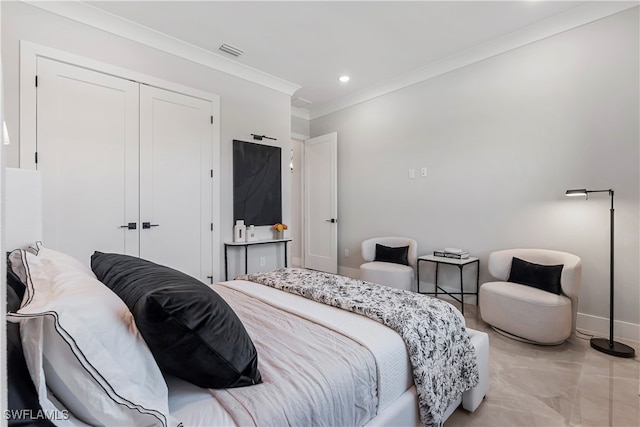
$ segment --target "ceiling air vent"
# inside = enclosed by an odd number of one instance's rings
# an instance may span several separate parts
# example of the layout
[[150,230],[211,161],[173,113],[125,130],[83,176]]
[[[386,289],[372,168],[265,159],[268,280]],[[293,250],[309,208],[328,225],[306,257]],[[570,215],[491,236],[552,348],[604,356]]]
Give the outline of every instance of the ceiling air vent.
[[227,44],[222,44],[218,49],[233,56],[238,57],[243,54],[242,50]]

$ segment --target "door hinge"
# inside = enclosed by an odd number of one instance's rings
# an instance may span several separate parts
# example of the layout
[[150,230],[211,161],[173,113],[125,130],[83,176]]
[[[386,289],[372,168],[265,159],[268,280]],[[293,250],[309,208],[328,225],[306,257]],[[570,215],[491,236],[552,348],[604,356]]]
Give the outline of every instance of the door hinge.
[[210,230],[213,231],[213,223],[210,223]]
[[214,175],[213,174],[213,169],[211,169],[210,172],[210,176],[212,179]]
[[37,165],[38,161],[38,152],[36,152],[34,154],[35,162]]
[[35,79],[35,87],[38,87],[38,77],[36,74]]
[[213,120],[213,116],[210,116],[210,121],[212,125],[214,122]]

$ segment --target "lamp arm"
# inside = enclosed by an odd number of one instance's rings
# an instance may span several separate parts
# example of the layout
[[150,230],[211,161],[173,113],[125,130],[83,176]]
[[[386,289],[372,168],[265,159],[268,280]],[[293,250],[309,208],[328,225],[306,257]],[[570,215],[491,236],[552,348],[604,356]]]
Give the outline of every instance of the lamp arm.
[[604,189],[602,190],[585,190],[586,193],[594,193],[607,192],[611,195],[613,195],[613,190],[611,189]]

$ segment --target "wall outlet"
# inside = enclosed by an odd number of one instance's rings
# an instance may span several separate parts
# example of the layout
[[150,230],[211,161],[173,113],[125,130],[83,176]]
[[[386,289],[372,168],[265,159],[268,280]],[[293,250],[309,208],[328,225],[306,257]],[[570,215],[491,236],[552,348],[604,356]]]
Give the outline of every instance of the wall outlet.
[[427,169],[426,167],[422,167],[420,171],[421,177],[426,177],[427,175]]
[[266,264],[266,258],[264,257],[260,257],[259,262],[261,267],[264,267]]
[[350,250],[347,248],[344,249],[344,254],[345,258],[349,258],[350,254]]
[[408,175],[409,179],[415,179],[415,169],[411,168],[408,171]]

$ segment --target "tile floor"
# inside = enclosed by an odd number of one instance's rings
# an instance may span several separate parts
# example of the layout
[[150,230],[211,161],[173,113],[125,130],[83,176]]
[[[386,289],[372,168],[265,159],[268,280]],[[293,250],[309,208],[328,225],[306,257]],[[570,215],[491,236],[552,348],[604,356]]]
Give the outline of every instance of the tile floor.
[[640,357],[640,343],[624,341],[636,349],[636,357],[632,359],[616,358],[591,349],[587,338],[583,339],[573,336],[564,344],[557,346],[538,346],[515,341],[497,333],[480,319],[476,305],[465,305],[465,315],[468,327],[488,332],[490,343],[490,390],[485,400],[473,414],[458,408],[446,422],[445,427],[489,426],[496,427],[537,426],[544,427],[567,426],[625,426],[640,427]]

